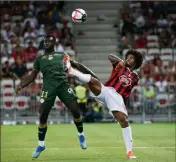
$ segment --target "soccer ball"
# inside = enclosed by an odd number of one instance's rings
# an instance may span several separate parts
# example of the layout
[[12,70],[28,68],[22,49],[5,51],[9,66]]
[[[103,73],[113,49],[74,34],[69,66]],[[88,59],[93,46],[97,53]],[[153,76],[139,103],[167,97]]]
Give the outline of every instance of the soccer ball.
[[85,11],[85,10],[78,8],[79,9],[75,9],[72,13],[72,20],[77,23],[79,23],[83,22],[87,19],[87,15]]

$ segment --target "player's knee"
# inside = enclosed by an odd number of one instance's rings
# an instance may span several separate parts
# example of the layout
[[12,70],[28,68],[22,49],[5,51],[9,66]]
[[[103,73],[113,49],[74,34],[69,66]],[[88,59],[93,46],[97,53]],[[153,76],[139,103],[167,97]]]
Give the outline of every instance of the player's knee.
[[95,78],[93,77],[91,77],[91,79],[89,83],[95,85],[96,83],[97,85],[99,81]]
[[89,83],[89,87],[93,94],[97,96],[101,93],[101,84],[97,79],[92,77],[90,82]]
[[76,98],[74,100],[69,103],[65,103],[66,107],[71,111],[73,117],[76,118],[80,118],[81,114],[80,113],[80,109],[79,111],[78,104]]
[[116,111],[114,112],[113,113],[113,114],[117,121],[118,121],[122,128],[128,127],[128,118],[127,117],[124,113]]
[[128,127],[129,126],[127,117],[123,116],[125,117],[121,117],[119,121],[119,125],[120,124],[122,128]]

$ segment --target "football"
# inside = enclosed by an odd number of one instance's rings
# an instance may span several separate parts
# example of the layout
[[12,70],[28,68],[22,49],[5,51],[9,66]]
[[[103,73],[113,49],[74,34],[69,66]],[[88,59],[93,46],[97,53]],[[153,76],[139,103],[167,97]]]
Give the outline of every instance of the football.
[[87,12],[86,14],[85,10],[78,8],[79,9],[75,9],[72,13],[72,20],[77,23],[81,23],[85,21],[86,21],[87,17]]

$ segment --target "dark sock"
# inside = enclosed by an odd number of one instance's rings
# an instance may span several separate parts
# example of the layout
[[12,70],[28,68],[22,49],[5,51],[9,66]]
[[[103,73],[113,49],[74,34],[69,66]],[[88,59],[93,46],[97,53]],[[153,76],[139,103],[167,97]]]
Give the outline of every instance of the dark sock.
[[46,132],[47,132],[47,126],[43,128],[38,128],[38,137],[39,141],[44,141]]
[[81,117],[77,119],[75,118],[73,119],[79,133],[82,133],[83,131],[83,125],[82,118]]

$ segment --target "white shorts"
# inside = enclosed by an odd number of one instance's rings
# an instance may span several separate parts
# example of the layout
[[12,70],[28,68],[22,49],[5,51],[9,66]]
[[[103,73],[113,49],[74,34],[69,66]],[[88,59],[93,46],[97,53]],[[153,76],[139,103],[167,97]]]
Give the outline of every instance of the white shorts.
[[125,104],[124,105],[124,101],[121,95],[115,91],[115,89],[111,87],[107,87],[102,84],[101,94],[97,96],[93,96],[101,103],[102,103],[109,109],[110,113],[113,111],[118,111],[122,112],[128,116],[128,115]]

